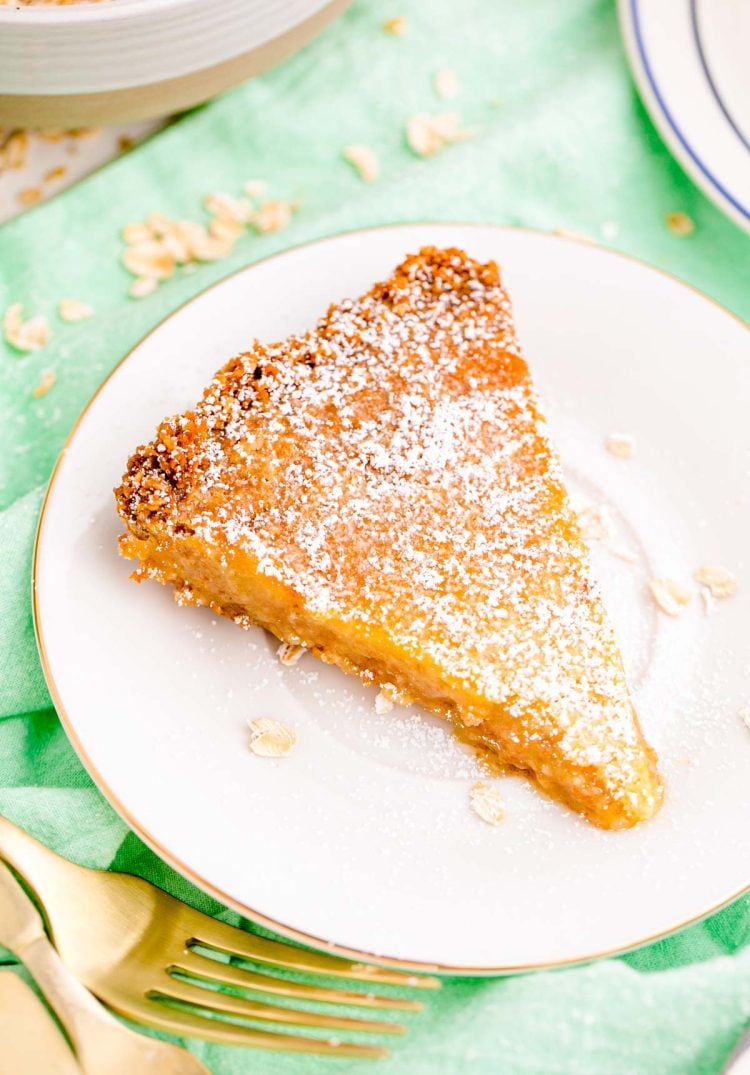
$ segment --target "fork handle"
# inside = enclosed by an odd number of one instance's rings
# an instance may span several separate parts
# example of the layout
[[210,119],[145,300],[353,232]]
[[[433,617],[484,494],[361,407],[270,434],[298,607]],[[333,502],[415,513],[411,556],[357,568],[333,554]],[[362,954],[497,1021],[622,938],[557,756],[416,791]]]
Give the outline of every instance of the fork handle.
[[[86,1056],[91,1061],[91,1043],[100,1040],[103,1031],[121,1030],[121,1025],[99,1003],[66,967],[47,936],[40,914],[36,910],[31,914],[30,931],[23,943],[15,945],[15,954],[23,960],[65,1029],[83,1070],[95,1071],[96,1067],[86,1065]],[[0,871],[5,871],[2,862],[9,863],[39,897],[41,892],[59,887],[61,883],[61,870],[70,864],[4,817],[0,816]]]
[[25,831],[4,817],[0,815],[0,859],[10,864],[29,886],[39,893],[46,887],[59,887],[61,871],[67,867],[70,871],[81,867],[73,867],[68,861],[46,847]]
[[[88,991],[65,965],[47,936],[40,913],[8,868],[0,860],[0,878],[9,901],[2,907],[10,916],[7,933],[0,934],[15,954],[25,965],[64,1027],[76,1057],[85,1075],[104,1075],[110,1070],[109,1059],[115,1059],[117,1044],[123,1034],[130,1034]],[[45,855],[38,855],[37,847],[50,856],[37,842],[7,821],[1,819],[0,831],[10,834],[12,845],[30,850],[23,858],[27,864],[30,857],[44,862]],[[40,874],[33,871],[29,880],[34,885]],[[15,856],[10,861],[15,866]]]
[[[44,933],[39,933],[16,954],[21,958],[59,1019],[69,1038],[76,1056],[84,1072],[93,1073],[102,1069],[97,1065],[101,1059],[100,1043],[103,1035],[121,1031],[121,1026],[78,981],[66,967]],[[92,1042],[97,1046],[92,1051]]]

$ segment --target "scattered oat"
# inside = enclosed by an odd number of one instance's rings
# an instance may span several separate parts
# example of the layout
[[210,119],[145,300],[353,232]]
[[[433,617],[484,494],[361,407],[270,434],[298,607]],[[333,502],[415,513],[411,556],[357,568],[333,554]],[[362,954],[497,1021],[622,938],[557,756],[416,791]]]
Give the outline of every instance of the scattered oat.
[[73,298],[67,298],[61,300],[58,305],[58,312],[61,319],[67,322],[80,322],[90,318],[94,315],[94,310],[92,306],[80,300]]
[[[177,220],[153,211],[146,220],[128,223],[121,233],[126,246],[122,254],[122,261],[126,269],[137,278],[129,290],[130,297],[141,298],[153,292],[158,281],[166,280],[181,266],[184,273],[196,271],[197,263],[215,261],[230,255],[248,225],[261,233],[274,231],[287,226],[298,207],[298,203],[276,200],[254,206],[248,198],[217,191],[205,195],[204,205],[211,215],[207,225],[193,220]],[[258,196],[266,185],[259,180],[250,180],[245,185],[245,191]]]
[[259,179],[250,179],[243,184],[243,191],[249,198],[256,199],[262,197],[267,189],[267,185],[266,181]]
[[45,317],[37,316],[25,322],[19,335],[17,345],[22,350],[32,351],[42,349],[48,342],[51,337],[51,331]]
[[237,223],[244,225],[248,223],[252,214],[252,207],[246,199],[235,198],[225,192],[213,192],[204,197],[204,207],[215,217],[225,218]]
[[445,100],[452,99],[457,95],[459,88],[458,79],[455,70],[451,68],[442,68],[435,73],[434,80],[434,86],[436,94],[440,99]]
[[386,20],[383,25],[383,29],[388,33],[394,36],[403,36],[406,32],[408,27],[407,20],[403,17],[393,17]]
[[680,237],[686,237],[692,234],[695,229],[695,225],[692,219],[686,213],[679,211],[667,213],[665,220],[668,230],[674,235]]
[[297,739],[296,733],[293,729],[274,719],[265,717],[252,720],[249,723],[251,733],[250,748],[256,755],[264,757],[282,757],[288,755],[296,743]]
[[432,156],[449,145],[472,137],[477,131],[472,128],[461,128],[458,114],[451,112],[435,114],[418,113],[410,117],[407,123],[406,134],[407,142],[414,153],[422,157]]
[[630,459],[635,455],[636,449],[635,439],[632,435],[623,433],[612,433],[605,439],[605,445],[608,451],[613,455],[621,459]]
[[280,663],[285,666],[292,666],[298,663],[305,652],[305,647],[288,643],[281,643],[276,652],[278,658]]
[[150,240],[154,237],[151,228],[147,225],[141,222],[133,222],[128,224],[123,228],[122,233],[123,240],[128,244],[134,244]]
[[220,216],[210,218],[207,226],[189,221],[180,221],[178,234],[185,245],[185,256],[180,262],[187,269],[191,264],[196,267],[198,262],[214,261],[232,254],[238,238],[244,233],[245,227],[227,217]]
[[3,323],[3,329],[7,340],[9,334],[17,335],[22,326],[22,304],[18,303],[12,303],[5,311]]
[[288,226],[291,221],[295,206],[291,202],[279,200],[265,201],[251,216],[251,222],[253,226],[259,233],[264,234],[282,229]]
[[127,247],[122,256],[122,261],[126,269],[133,275],[139,277],[149,277],[157,280],[166,279],[175,271],[175,257],[161,242],[152,239],[135,243]]
[[26,130],[19,129],[10,131],[4,141],[0,138],[0,174],[7,169],[20,169],[25,163],[29,145],[29,137]]
[[618,224],[612,220],[602,223],[601,230],[603,238],[607,241],[613,241],[618,237],[620,229]]
[[190,221],[180,221],[179,226],[179,235],[186,245],[186,256],[183,261],[191,261],[208,262],[218,260],[230,254],[234,248],[235,239],[220,238],[210,234],[204,226]]
[[501,794],[498,787],[480,781],[473,784],[470,790],[470,804],[472,809],[482,820],[491,825],[498,826],[503,823],[505,816],[505,810]]
[[580,532],[586,542],[599,541],[610,554],[627,563],[633,564],[637,563],[638,558],[636,553],[624,542],[616,532],[616,527],[609,509],[606,505],[588,505],[575,512]]
[[615,522],[606,504],[589,504],[585,507],[580,507],[576,513],[580,534],[583,540],[589,542],[596,541],[601,542],[604,547],[610,554],[627,563],[638,563],[638,558],[631,547],[623,541],[616,531]]
[[580,509],[576,513],[579,529],[582,537],[587,541],[602,540],[610,536],[610,521],[608,512],[603,506],[589,505]]
[[157,280],[152,277],[138,277],[131,285],[128,292],[130,297],[139,299],[144,298],[154,293],[157,287]]
[[159,239],[163,238],[174,231],[175,225],[174,221],[161,212],[151,212],[145,222],[150,231],[152,237]]
[[154,236],[172,256],[177,264],[184,264],[191,260],[191,244],[193,240],[193,232],[203,238],[208,234],[204,226],[187,221],[174,221],[160,214],[151,214],[148,219],[147,224],[151,229]]
[[720,599],[730,597],[736,592],[738,584],[736,577],[724,567],[706,565],[698,568],[694,573],[694,579],[709,590],[712,597]]
[[40,129],[37,133],[42,140],[52,143],[56,143],[61,141],[65,137],[67,132],[63,129],[56,129]]
[[190,259],[190,245],[180,222],[168,221],[168,228],[162,231],[158,240],[166,251],[173,257],[176,264],[186,264]]
[[17,199],[22,205],[29,206],[36,204],[43,199],[43,191],[38,187],[27,187],[18,192]]
[[134,146],[134,139],[128,135],[119,135],[117,142],[117,147],[118,153],[122,154],[127,152]]
[[67,166],[60,164],[50,169],[45,173],[43,178],[45,183],[52,183],[61,180],[67,173]]
[[704,615],[708,616],[711,615],[715,610],[717,602],[708,588],[702,587],[700,591],[700,595],[703,606]]
[[744,704],[740,706],[738,713],[740,718],[748,729],[750,731],[750,704]]
[[13,303],[6,311],[3,321],[3,331],[5,340],[14,348],[22,352],[27,352],[39,350],[45,346],[51,337],[51,331],[46,320],[43,316],[38,316],[23,322],[21,303]]
[[649,584],[650,591],[654,600],[661,611],[674,618],[680,617],[693,598],[689,590],[670,578],[653,578]]
[[53,370],[45,370],[42,374],[38,383],[30,394],[35,398],[40,398],[47,394],[56,382],[57,378]]
[[362,144],[350,144],[343,150],[342,155],[356,170],[362,180],[369,183],[378,180],[380,170],[378,158],[375,153],[369,146]]
[[384,689],[381,689],[376,696],[374,707],[376,714],[382,715],[392,711],[394,707],[394,701]]
[[233,244],[243,233],[245,229],[243,224],[228,217],[220,215],[212,218],[209,222],[208,231],[211,236],[227,244]]

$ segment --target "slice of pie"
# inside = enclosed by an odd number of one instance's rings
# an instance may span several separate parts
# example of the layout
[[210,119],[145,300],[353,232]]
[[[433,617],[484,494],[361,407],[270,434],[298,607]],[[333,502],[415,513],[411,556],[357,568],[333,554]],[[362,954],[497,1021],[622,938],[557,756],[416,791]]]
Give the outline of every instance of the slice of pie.
[[141,562],[134,577],[173,584],[178,602],[208,606],[242,626],[258,624],[296,646],[453,721],[462,736],[495,754],[503,765],[530,774],[542,789],[604,828],[628,827],[654,814],[662,795],[653,753],[644,740],[628,691],[620,654],[597,589],[517,337],[495,262],[480,264],[458,249],[425,248],[360,298],[332,305],[313,331],[273,344],[256,343],[221,369],[194,410],[162,422],[153,441],[135,452],[115,497],[127,530],[120,552]]

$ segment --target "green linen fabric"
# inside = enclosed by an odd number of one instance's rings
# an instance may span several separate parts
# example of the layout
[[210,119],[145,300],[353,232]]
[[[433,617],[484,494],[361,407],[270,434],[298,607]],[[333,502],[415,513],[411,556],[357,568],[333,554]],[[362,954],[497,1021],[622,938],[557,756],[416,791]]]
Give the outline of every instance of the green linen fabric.
[[[140,873],[202,909],[238,920],[178,877],[141,844],[98,793],[69,746],[47,694],[34,643],[29,595],[30,551],[45,482],[74,419],[108,371],[145,332],[180,303],[239,266],[305,240],[360,226],[411,220],[477,220],[582,232],[666,269],[713,296],[743,318],[750,314],[750,241],[699,193],[666,151],[638,100],[627,69],[611,0],[463,0],[399,0],[399,5],[360,0],[318,40],[271,72],[187,116],[70,190],[0,228],[0,311],[16,300],[31,314],[47,314],[55,334],[44,351],[23,356],[0,343],[0,811],[73,860]],[[409,1017],[410,1034],[377,1069],[385,1075],[712,1075],[718,1071],[750,1014],[750,902],[746,896],[706,922],[628,956],[576,969],[482,981],[449,979],[421,1017]],[[128,276],[119,264],[121,227],[154,211],[201,220],[203,194],[218,189],[237,194],[250,178],[267,179],[271,196],[300,197],[301,209],[288,229],[261,237],[248,232],[229,258],[173,278],[145,301],[127,299]],[[361,1064],[198,1045],[190,1045],[216,1075],[308,1075],[359,1070]],[[456,109],[465,124],[478,127],[476,137],[427,161],[413,156],[404,140],[404,125],[412,112]],[[380,182],[367,186],[340,157],[351,141],[371,144],[383,164]],[[93,320],[72,326],[56,319],[55,306],[65,295],[84,299],[96,308]],[[451,103],[435,99],[433,76],[443,66],[456,68],[461,92]],[[664,227],[665,215],[684,210],[696,224],[694,234],[680,239]],[[30,395],[44,369],[56,372],[57,384],[41,399]],[[386,17],[405,16],[409,30],[399,38],[382,32]]]

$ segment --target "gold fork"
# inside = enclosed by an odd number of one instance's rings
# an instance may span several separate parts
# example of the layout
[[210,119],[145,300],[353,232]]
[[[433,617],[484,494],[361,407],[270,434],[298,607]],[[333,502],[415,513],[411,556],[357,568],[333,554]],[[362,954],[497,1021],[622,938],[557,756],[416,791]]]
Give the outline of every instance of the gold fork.
[[[35,895],[46,916],[50,935],[61,957],[81,982],[113,1010],[135,1021],[164,1031],[222,1043],[353,1057],[381,1057],[387,1052],[378,1046],[341,1042],[337,1031],[403,1033],[403,1025],[284,1006],[210,988],[219,986],[290,999],[416,1012],[423,1007],[418,1001],[303,983],[234,965],[216,956],[238,957],[253,964],[377,985],[391,985],[425,989],[439,987],[439,980],[362,964],[263,938],[230,926],[193,909],[140,878],[78,866],[57,855],[5,818],[0,817],[0,858],[11,865]],[[329,1037],[303,1037],[228,1021],[234,1019],[286,1027],[313,1027],[328,1031]]]
[[0,974],[0,1040],[2,1047],[0,1054],[0,1075],[81,1075],[80,1068],[65,1040],[42,1003],[28,985],[11,970],[2,970]]
[[[83,1075],[163,1075],[210,1075],[209,1070],[185,1049],[138,1034],[118,1021],[85,989],[61,960],[46,935],[41,917],[28,896],[7,867],[0,862],[0,942],[23,961],[66,1031]],[[42,1070],[53,1071],[51,1063]]]

